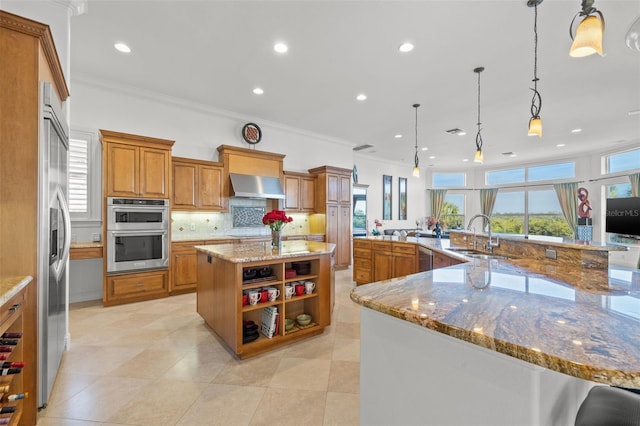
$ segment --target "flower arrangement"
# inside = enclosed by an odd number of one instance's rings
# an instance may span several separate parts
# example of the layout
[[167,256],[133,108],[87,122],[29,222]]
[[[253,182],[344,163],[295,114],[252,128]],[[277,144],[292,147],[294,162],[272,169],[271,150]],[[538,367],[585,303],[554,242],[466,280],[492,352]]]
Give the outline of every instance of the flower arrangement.
[[281,210],[272,210],[264,215],[262,219],[262,223],[269,226],[272,231],[280,231],[288,223],[293,221],[293,217],[286,216],[286,212]]
[[376,219],[374,221],[375,228],[372,231],[372,235],[376,236],[381,234],[380,230],[378,228],[382,227],[383,225],[383,224],[380,220]]

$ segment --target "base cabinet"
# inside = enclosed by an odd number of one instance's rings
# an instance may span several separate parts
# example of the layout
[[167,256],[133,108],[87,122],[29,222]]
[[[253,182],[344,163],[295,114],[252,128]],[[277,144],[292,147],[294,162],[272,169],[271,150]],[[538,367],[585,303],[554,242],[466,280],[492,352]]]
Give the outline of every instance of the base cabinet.
[[169,277],[168,270],[159,270],[139,273],[116,275],[108,275],[106,278],[106,285],[104,289],[103,302],[104,306],[109,306],[164,297],[169,296]]
[[191,291],[195,291],[197,283],[197,252],[194,246],[199,245],[203,245],[205,241],[193,241],[189,242],[171,243],[171,258],[170,269],[171,273],[170,292],[172,294]]
[[[308,337],[322,333],[325,327],[331,324],[330,314],[332,274],[330,255],[300,257],[283,260],[243,263],[234,263],[209,255],[204,252],[198,252],[197,311],[205,321],[239,358],[247,358]],[[286,288],[301,282],[314,282],[314,287],[309,294],[294,294],[288,299],[286,295]],[[292,269],[292,262],[309,262],[309,272],[292,278],[285,278],[285,269]],[[269,331],[263,327],[263,322],[273,308],[278,311],[273,324],[273,336],[268,338]],[[245,325],[254,324],[258,326],[258,336],[245,337]],[[256,304],[250,304],[248,293],[265,291],[265,295]],[[243,279],[250,270],[268,271],[268,275],[256,278]],[[304,325],[295,322],[297,316],[304,313],[311,315],[311,323]],[[270,287],[278,291],[277,297],[272,301],[267,300],[265,287]],[[285,318],[293,320],[295,325],[287,331]]]

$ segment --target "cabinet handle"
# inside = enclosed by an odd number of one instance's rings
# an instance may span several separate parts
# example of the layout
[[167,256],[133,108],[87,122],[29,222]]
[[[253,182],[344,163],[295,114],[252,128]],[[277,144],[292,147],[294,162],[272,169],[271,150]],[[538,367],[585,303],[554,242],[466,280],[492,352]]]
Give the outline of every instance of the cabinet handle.
[[9,309],[9,311],[13,313],[14,312],[18,310],[20,308],[21,304],[17,303],[19,304],[16,304],[12,305]]

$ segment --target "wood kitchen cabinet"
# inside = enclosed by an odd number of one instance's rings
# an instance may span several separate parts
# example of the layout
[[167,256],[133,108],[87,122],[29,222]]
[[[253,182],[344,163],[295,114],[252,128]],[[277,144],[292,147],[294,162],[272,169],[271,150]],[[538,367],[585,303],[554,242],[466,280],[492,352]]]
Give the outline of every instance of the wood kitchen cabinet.
[[109,306],[159,298],[169,296],[169,274],[167,269],[136,273],[130,273],[106,276],[106,284],[103,290],[103,302],[104,306]]
[[170,188],[169,184],[171,149],[174,141],[146,137],[104,130],[99,130],[100,136],[103,147],[103,173],[105,184],[105,197],[169,198]]
[[217,211],[227,211],[227,197],[223,197],[223,178],[224,168],[221,163],[188,159],[177,157],[172,157],[172,203],[171,207],[173,211],[188,210]]
[[336,244],[335,255],[335,269],[347,269],[351,263],[351,220],[352,216],[351,207],[351,169],[346,169],[329,166],[322,166],[309,170],[310,174],[316,176],[315,208],[317,213],[325,214],[323,220],[310,220],[310,229],[312,233],[325,233],[325,242]]
[[315,176],[308,174],[284,171],[284,182],[285,202],[284,209],[288,212],[315,212],[315,190],[316,180]]
[[175,242],[171,244],[171,261],[170,266],[171,275],[170,288],[170,293],[175,294],[184,292],[195,291],[197,282],[197,252],[194,246],[199,245],[204,245],[204,241],[191,241],[189,242]]
[[433,269],[441,268],[459,264],[464,262],[463,261],[446,255],[437,251],[433,251]]

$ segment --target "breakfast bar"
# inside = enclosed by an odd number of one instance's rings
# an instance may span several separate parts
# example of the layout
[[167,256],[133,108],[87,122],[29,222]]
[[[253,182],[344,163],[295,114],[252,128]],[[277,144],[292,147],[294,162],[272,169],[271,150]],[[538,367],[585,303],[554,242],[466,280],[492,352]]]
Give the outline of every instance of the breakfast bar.
[[[590,243],[584,250],[593,252],[563,259],[535,258],[535,248],[523,240],[521,250],[508,259],[496,257],[468,257],[465,263],[360,286],[351,291],[351,299],[361,305],[361,396],[360,419],[363,424],[466,424],[507,425],[572,424],[579,406],[590,388],[599,383],[629,388],[640,388],[640,270],[597,263],[607,251],[622,249]],[[468,235],[460,234],[445,251],[460,253]],[[579,247],[580,242],[554,243],[558,251]],[[510,244],[500,241],[504,249]]]
[[[270,242],[259,242],[239,245],[235,244],[221,244],[198,246],[197,311],[207,324],[240,359],[247,358],[305,338],[320,334],[331,322],[331,312],[335,295],[333,262],[334,244],[311,241],[297,241],[284,241],[279,249],[272,247]],[[296,285],[300,291],[293,293],[286,290]],[[264,323],[270,317],[272,322],[270,327]],[[248,297],[252,292],[256,297]]]

